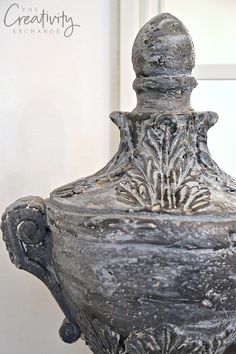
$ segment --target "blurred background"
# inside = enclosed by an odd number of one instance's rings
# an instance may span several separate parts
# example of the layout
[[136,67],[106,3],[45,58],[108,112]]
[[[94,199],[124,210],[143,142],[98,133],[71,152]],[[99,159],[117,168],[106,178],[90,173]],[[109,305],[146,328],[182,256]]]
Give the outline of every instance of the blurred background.
[[[109,121],[109,113],[113,110],[131,111],[135,105],[135,95],[132,89],[134,74],[130,60],[132,44],[139,28],[152,17],[161,12],[170,12],[182,20],[192,35],[196,50],[196,66],[194,74],[200,81],[192,96],[192,106],[197,111],[211,110],[219,113],[220,121],[209,131],[209,147],[216,162],[229,174],[236,176],[236,165],[235,161],[236,141],[235,137],[236,125],[234,103],[236,99],[236,0],[49,0],[20,0],[10,14],[9,21],[13,22],[21,15],[40,15],[43,9],[50,15],[60,15],[63,11],[73,18],[73,22],[80,25],[69,38],[65,38],[61,24],[45,25],[47,32],[43,32],[40,25],[17,23],[8,27],[4,23],[4,18],[13,1],[0,0],[0,44],[1,48],[0,65],[0,167],[0,215],[10,203],[23,196],[36,195],[46,198],[52,190],[61,185],[94,172],[103,166],[116,150],[119,142],[118,132]],[[66,345],[59,338],[58,331],[64,316],[44,285],[28,273],[18,271],[10,262],[3,242],[0,242],[0,354],[86,354],[91,352],[81,341],[72,345]]]

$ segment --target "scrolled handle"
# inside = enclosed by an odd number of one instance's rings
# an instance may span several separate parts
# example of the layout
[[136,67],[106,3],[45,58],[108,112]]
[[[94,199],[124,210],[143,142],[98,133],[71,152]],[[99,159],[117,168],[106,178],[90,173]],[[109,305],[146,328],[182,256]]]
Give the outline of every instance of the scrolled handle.
[[44,229],[43,229],[33,220],[26,220],[19,224],[17,228],[18,236],[22,242],[24,242],[26,245],[31,246],[39,244],[44,240],[46,234]]
[[[2,217],[2,222],[1,226],[3,233],[3,240],[4,240],[12,262],[19,268],[29,272],[43,280],[49,275],[45,264],[45,250],[48,257],[50,257],[47,246],[48,240],[46,239],[47,229],[44,208],[44,203],[42,199],[38,197],[26,197],[28,198],[23,198],[10,205],[6,210]],[[37,247],[37,263],[34,256]],[[42,245],[44,245],[44,252],[42,252]]]
[[79,328],[66,301],[63,291],[58,281],[55,273],[53,267],[50,239],[50,231],[47,226],[45,214],[45,208],[43,199],[36,197],[27,197],[19,200],[9,206],[3,214],[1,228],[3,232],[3,236],[11,261],[15,264],[17,268],[22,269],[38,277],[49,289],[64,313],[66,318],[60,329],[60,335],[65,342],[70,343],[74,342],[79,338],[81,333]]

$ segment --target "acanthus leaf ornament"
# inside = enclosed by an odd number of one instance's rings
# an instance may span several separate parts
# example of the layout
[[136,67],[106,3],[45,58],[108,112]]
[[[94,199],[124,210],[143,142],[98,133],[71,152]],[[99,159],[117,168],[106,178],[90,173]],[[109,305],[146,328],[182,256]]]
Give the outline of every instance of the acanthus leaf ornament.
[[117,190],[118,194],[118,198],[128,204],[139,205],[147,210],[159,212],[160,211],[192,212],[208,206],[210,202],[210,192],[207,186],[201,178],[201,169],[197,162],[196,150],[195,121],[193,114],[188,117],[164,114],[154,118],[154,123],[146,125],[145,130],[144,137],[140,143],[141,146],[140,153],[135,156],[127,172],[127,181],[121,183]]

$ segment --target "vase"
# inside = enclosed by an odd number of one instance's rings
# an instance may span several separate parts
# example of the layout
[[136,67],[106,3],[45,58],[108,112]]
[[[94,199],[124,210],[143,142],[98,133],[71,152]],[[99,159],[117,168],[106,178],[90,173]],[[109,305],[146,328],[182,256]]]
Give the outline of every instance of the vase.
[[150,20],[138,33],[133,46],[132,57],[136,77],[133,87],[137,95],[137,105],[132,112],[113,112],[110,117],[120,130],[121,141],[117,153],[105,167],[93,175],[76,181],[53,191],[47,200],[32,196],[20,199],[7,208],[2,219],[3,236],[12,262],[19,268],[30,272],[46,285],[65,314],[65,319],[60,329],[60,335],[65,342],[72,343],[81,338],[85,340],[94,354],[222,354],[233,344],[236,332],[236,181],[221,170],[211,157],[207,145],[207,131],[217,122],[218,116],[213,112],[196,112],[191,107],[190,96],[197,83],[191,73],[195,63],[194,47],[187,29],[177,18],[166,12]]

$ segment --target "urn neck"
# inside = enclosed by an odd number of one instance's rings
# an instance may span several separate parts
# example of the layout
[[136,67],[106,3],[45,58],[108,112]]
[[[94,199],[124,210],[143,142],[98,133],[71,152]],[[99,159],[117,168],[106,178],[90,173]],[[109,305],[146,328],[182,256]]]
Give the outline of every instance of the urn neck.
[[170,76],[148,77],[139,77],[134,80],[133,87],[137,96],[137,106],[132,112],[136,114],[149,113],[156,113],[169,112],[188,113],[192,110],[191,108],[190,97],[192,90],[197,86],[197,82],[195,78],[189,75],[182,75],[178,76]]

